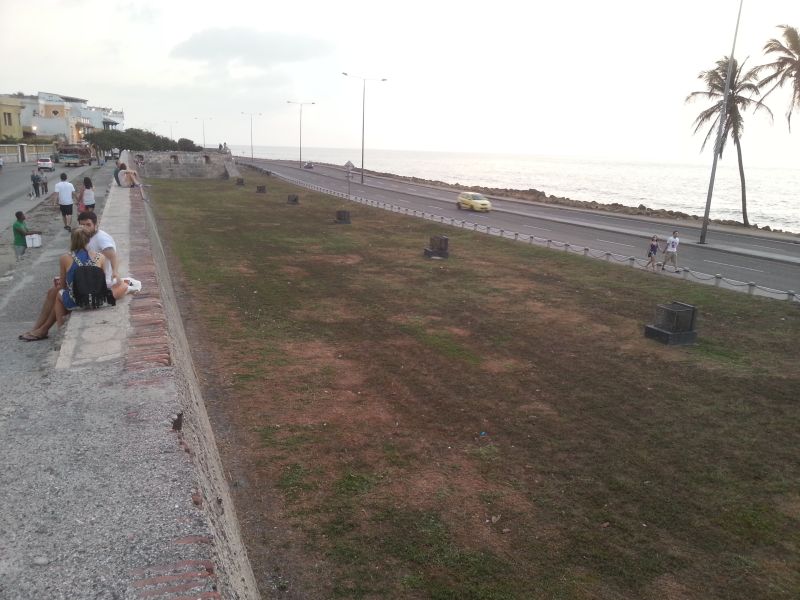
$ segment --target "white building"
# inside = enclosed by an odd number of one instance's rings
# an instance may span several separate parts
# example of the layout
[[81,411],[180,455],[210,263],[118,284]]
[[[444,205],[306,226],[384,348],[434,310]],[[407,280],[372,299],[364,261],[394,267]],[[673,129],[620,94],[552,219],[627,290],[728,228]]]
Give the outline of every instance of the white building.
[[23,105],[21,116],[23,130],[31,135],[56,136],[68,143],[79,143],[86,134],[97,130],[112,129],[124,129],[124,112],[102,107],[89,107],[85,99],[40,91],[37,96],[17,96]]

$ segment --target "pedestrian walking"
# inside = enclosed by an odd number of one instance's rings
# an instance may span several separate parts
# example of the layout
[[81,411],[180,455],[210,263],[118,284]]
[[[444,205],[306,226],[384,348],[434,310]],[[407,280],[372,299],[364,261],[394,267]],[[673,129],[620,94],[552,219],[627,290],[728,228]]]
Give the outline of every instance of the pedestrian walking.
[[25,222],[26,218],[22,211],[18,211],[15,213],[16,221],[12,226],[14,239],[13,243],[15,252],[16,260],[19,261],[25,253],[27,249],[27,245],[26,236],[33,234],[41,234],[41,231],[37,231],[29,230]]
[[90,177],[84,177],[83,182],[83,188],[80,193],[78,200],[79,200],[78,212],[81,213],[87,211],[94,212],[95,208],[95,194],[92,181]]
[[653,235],[650,242],[649,248],[647,254],[648,261],[644,268],[652,267],[653,272],[655,272],[657,267],[657,257],[660,249],[658,235]]
[[60,181],[55,185],[54,190],[58,195],[58,202],[64,225],[64,229],[71,231],[71,224],[73,211],[73,207],[75,195],[75,188],[71,183],[67,181],[67,174],[63,172],[60,176]]
[[41,181],[40,182],[40,187],[42,194],[46,195],[49,194],[48,183],[47,175],[45,174],[41,174],[40,177]]
[[40,197],[40,186],[41,178],[39,174],[36,170],[32,170],[30,177],[34,194],[36,198]]
[[0,156],[0,173],[2,173],[2,171],[4,164],[4,160],[2,156]]
[[679,247],[680,240],[678,236],[678,230],[672,232],[672,236],[668,237],[664,251],[664,260],[662,264],[661,270],[664,271],[665,267],[668,263],[672,264],[676,273],[678,272],[677,259],[678,245]]

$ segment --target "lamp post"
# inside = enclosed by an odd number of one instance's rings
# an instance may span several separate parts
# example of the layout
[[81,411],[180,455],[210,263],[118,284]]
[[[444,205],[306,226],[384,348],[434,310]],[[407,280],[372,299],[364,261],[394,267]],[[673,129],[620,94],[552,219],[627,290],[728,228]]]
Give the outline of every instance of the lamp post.
[[173,134],[173,124],[177,124],[179,122],[177,121],[171,121],[167,120],[169,121],[165,121],[162,123],[169,124],[170,128],[170,139],[174,139]]
[[725,123],[727,119],[728,97],[729,96],[736,43],[743,2],[743,0],[740,0],[739,8],[734,35],[732,49],[729,57],[728,68],[724,91],[722,101],[722,113],[719,120],[719,125],[716,142],[714,146],[714,155],[704,214],[699,243],[705,245],[708,228],[711,202],[715,180],[715,175],[719,156],[722,145]]
[[314,105],[316,102],[302,102],[287,100],[287,103],[299,105],[299,160],[301,168],[303,163],[302,160],[302,121],[303,105]]
[[195,120],[200,120],[202,125],[202,131],[203,149],[205,150],[206,143],[205,140],[205,130],[204,126],[205,120],[212,120],[212,117],[194,117]]
[[366,81],[375,81],[384,82],[388,80],[385,78],[366,78],[342,72],[343,75],[347,77],[353,77],[357,79],[361,79],[363,84],[362,91],[362,136],[361,159],[361,184],[364,184],[364,150],[365,128],[365,101]]
[[249,115],[250,119],[250,137],[251,155],[251,159],[255,158],[254,157],[253,146],[253,116],[262,116],[262,113],[251,113],[243,112],[240,114],[247,116]]

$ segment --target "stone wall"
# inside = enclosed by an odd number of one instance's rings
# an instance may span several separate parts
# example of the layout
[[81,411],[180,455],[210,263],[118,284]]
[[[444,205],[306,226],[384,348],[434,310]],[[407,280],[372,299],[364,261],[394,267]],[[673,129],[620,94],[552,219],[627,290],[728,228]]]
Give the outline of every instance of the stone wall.
[[226,162],[232,162],[230,154],[215,151],[193,152],[169,151],[161,152],[151,151],[135,152],[131,151],[130,155],[134,161],[133,167],[145,178],[181,179],[186,178],[200,178],[219,179],[227,177]]

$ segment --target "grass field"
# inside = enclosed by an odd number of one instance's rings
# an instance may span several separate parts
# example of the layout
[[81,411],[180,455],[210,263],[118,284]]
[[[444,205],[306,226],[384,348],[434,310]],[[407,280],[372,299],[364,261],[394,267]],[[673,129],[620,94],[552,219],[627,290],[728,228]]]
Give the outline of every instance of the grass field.
[[[273,178],[246,172],[247,188],[220,181],[162,181],[152,187],[153,203],[183,297],[183,310],[250,555],[264,598],[478,599],[581,598],[751,599],[800,598],[800,462],[797,455],[800,436],[800,311],[789,303],[759,299],[434,224],[292,188]],[[698,305],[699,344],[689,348],[667,348],[643,338],[643,325],[652,320],[656,304],[673,299]],[[452,258],[439,262],[421,258],[430,234],[449,235]],[[352,226],[333,224],[336,209],[351,210]],[[286,204],[287,193],[300,193],[300,206]],[[268,195],[253,193],[257,183],[268,185]]]

